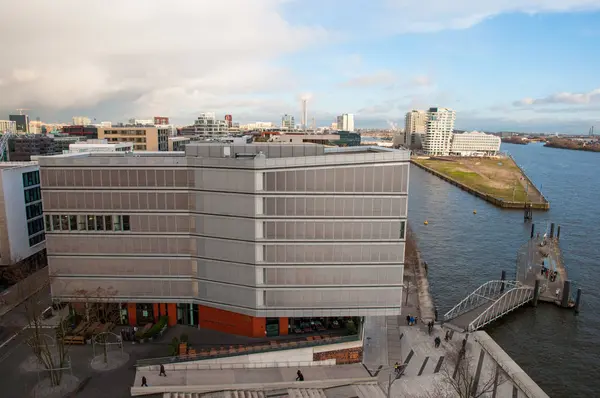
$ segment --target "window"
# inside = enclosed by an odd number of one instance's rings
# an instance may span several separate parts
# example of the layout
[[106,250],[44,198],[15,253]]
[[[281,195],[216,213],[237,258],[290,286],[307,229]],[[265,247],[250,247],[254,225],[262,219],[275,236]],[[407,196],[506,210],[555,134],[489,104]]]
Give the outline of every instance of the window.
[[65,231],[69,231],[69,219],[68,215],[62,215],[61,218],[61,230]]
[[48,232],[52,231],[52,225],[51,216],[49,215],[45,215],[45,222],[46,232]]
[[112,220],[112,216],[108,215],[103,217],[105,218],[105,229],[108,231],[112,231],[113,229]]
[[124,215],[123,217],[122,215],[123,225],[122,223],[123,229],[123,231],[130,231],[130,216],[128,215]]
[[122,219],[123,218],[119,215],[115,215],[114,217],[113,215],[114,226],[114,230],[117,231],[121,231]]
[[26,214],[27,220],[29,220],[36,217],[41,216],[43,212],[42,203],[41,202],[28,205],[26,207]]
[[405,237],[405,223],[403,220],[400,224],[400,239],[404,239]]
[[55,231],[60,231],[60,216],[58,215],[52,215],[52,230]]
[[39,187],[35,187],[35,188],[26,189],[24,192],[25,198],[25,203],[28,203],[41,200],[41,191]]
[[75,231],[78,229],[77,216],[75,215],[69,215],[69,226],[71,231]]
[[78,230],[83,231],[84,231],[87,229],[86,222],[86,216],[80,215],[77,216],[78,220]]
[[45,234],[43,233],[40,234],[29,238],[29,243],[30,247],[31,247],[44,241],[45,241]]
[[41,218],[39,218],[28,222],[28,234],[29,236],[34,235],[44,230],[44,220]]
[[95,230],[95,216],[93,215],[88,215],[87,218],[87,229],[88,231],[92,231]]
[[39,171],[36,170],[31,172],[23,173],[22,177],[23,179],[23,186],[25,187],[29,187],[33,185],[39,185],[40,182]]
[[97,215],[96,218],[96,230],[99,231],[103,231],[104,229],[104,217],[100,215]]

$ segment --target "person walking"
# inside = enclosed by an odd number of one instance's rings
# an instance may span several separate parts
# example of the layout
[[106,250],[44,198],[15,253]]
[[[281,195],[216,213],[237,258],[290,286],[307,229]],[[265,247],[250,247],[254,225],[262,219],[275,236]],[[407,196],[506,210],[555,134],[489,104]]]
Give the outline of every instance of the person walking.
[[160,371],[159,376],[163,376],[165,377],[167,376],[165,370],[164,365],[162,364],[160,364]]
[[441,343],[441,340],[438,335],[434,340],[435,348],[438,348],[439,347]]
[[301,371],[299,370],[298,369],[297,374],[296,381],[304,381],[304,377]]
[[144,376],[142,376],[141,385],[143,387],[148,387],[146,377]]
[[449,341],[450,337],[450,332],[448,329],[445,334],[445,340],[446,342]]
[[408,314],[406,317],[407,326],[408,324],[410,327],[411,318],[410,314],[409,316]]

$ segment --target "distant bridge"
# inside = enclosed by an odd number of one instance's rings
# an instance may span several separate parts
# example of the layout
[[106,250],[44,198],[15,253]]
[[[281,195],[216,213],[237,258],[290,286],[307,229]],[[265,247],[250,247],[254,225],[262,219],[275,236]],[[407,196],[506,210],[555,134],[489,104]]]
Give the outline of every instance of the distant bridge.
[[517,281],[497,280],[493,280],[485,283],[475,290],[444,315],[444,323],[457,329],[464,332],[473,332],[480,329],[506,314],[534,299],[534,287],[524,285]]

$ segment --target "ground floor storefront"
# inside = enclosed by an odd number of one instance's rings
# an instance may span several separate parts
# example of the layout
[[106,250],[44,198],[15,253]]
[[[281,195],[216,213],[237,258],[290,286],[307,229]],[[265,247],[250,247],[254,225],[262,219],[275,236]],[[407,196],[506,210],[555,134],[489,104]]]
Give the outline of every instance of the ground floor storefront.
[[163,316],[167,317],[169,326],[178,325],[185,325],[215,330],[225,333],[258,338],[268,336],[300,335],[330,331],[347,328],[352,318],[346,317],[293,318],[283,317],[275,318],[255,317],[215,308],[201,305],[184,303],[114,303],[118,308],[118,324],[140,327],[150,323],[156,323]]

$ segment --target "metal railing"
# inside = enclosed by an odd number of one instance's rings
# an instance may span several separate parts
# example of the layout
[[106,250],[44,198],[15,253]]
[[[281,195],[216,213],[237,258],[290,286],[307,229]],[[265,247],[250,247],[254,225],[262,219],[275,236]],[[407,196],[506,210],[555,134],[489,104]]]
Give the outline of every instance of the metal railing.
[[507,291],[482,313],[469,324],[467,330],[472,332],[477,330],[519,307],[532,300],[534,296],[534,288],[530,287],[516,287]]
[[[240,369],[255,369],[278,368],[300,368],[318,366],[336,366],[336,359],[327,359],[329,360],[315,361],[279,361],[257,362],[247,362],[243,363],[237,362],[230,362],[206,363],[196,362],[164,364],[165,370],[169,371],[186,370],[217,370]],[[150,366],[140,367],[140,370],[156,371],[160,371],[160,365],[148,365]]]
[[513,289],[519,286],[519,282],[512,280],[495,280],[493,281],[488,281],[476,289],[470,294],[444,315],[444,321],[448,321],[481,306],[482,305],[496,300],[507,290]]
[[135,367],[187,362],[200,360],[224,358],[250,354],[263,353],[287,350],[327,345],[349,342],[360,341],[361,337],[357,334],[354,335],[334,337],[326,339],[307,341],[296,341],[280,342],[283,344],[273,345],[268,345],[246,346],[244,350],[235,349],[230,352],[224,352],[208,353],[198,352],[194,355],[176,356],[153,358],[138,360]]

